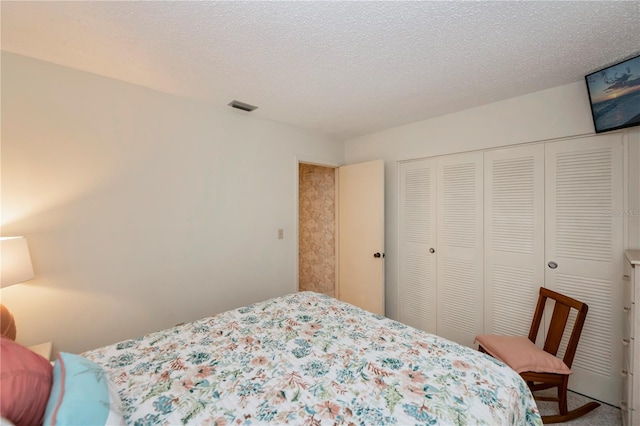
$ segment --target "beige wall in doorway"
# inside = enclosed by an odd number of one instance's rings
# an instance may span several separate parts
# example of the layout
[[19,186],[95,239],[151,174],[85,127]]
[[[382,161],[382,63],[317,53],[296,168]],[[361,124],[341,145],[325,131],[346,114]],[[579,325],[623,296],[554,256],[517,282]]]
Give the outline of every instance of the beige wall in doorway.
[[299,168],[299,291],[314,291],[335,297],[335,269],[336,265],[335,244],[336,225],[335,212],[336,206],[335,193],[335,169],[321,166],[300,163]]

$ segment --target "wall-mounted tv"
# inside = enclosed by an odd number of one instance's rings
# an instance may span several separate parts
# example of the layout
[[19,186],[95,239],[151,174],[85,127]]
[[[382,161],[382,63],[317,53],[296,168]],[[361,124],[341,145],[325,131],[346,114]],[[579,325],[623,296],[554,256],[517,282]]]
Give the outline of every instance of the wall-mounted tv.
[[610,131],[628,127],[640,125],[640,55],[585,76],[591,106],[591,110],[596,133]]

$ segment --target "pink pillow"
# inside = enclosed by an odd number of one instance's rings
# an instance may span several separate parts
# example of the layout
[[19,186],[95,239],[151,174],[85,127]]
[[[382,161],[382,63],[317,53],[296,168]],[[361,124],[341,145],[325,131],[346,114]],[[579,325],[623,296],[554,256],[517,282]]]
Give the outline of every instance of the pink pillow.
[[52,385],[52,366],[45,358],[39,355],[9,339],[1,338],[0,357],[0,406],[0,415],[12,422],[17,426],[42,424],[45,410]]
[[475,342],[482,346],[489,354],[501,360],[518,373],[527,372],[553,373],[562,374],[571,374],[571,370],[567,366],[561,359],[543,350],[530,341],[527,337],[519,336],[481,335],[476,337]]

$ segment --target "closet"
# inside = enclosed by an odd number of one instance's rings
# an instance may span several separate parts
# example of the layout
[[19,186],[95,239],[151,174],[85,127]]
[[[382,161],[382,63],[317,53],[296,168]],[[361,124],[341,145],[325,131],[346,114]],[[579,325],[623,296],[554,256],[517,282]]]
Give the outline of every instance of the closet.
[[574,364],[569,388],[617,406],[620,400],[621,324],[617,313],[622,302],[623,234],[623,176],[623,147],[621,134],[609,134],[568,140],[441,156],[399,163],[399,313],[401,321],[471,347],[475,336],[483,333],[527,335],[535,307],[538,288],[544,286],[586,302],[590,307]]

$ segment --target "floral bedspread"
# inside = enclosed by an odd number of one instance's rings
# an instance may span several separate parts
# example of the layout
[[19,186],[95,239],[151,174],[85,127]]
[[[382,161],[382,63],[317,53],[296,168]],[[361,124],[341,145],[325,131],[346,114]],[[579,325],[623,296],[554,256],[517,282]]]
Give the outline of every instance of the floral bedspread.
[[135,425],[173,425],[328,424],[385,425],[389,424],[464,425],[542,425],[536,405],[524,381],[504,364],[476,351],[320,294],[301,292],[265,301],[183,325],[84,353],[86,357],[101,365],[119,390],[125,421]]

